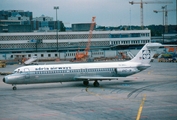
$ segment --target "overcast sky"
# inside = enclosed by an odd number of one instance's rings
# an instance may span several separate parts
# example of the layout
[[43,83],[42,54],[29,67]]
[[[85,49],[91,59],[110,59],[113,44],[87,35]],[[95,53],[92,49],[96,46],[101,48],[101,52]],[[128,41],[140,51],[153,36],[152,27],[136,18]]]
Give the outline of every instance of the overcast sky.
[[[58,20],[63,21],[66,27],[67,26],[71,26],[72,23],[86,23],[91,22],[91,20],[92,16],[96,16],[96,21],[97,25],[107,26],[132,25],[141,25],[140,22],[140,4],[136,4],[132,5],[128,3],[132,0],[0,0],[0,10],[21,10],[33,12],[33,17],[38,17],[42,15],[53,17],[55,21],[56,19],[56,11],[52,8],[55,6],[59,6],[58,15]],[[145,1],[164,1],[168,2],[170,1],[174,2],[170,4],[144,4],[144,25],[151,25],[153,24],[158,25],[162,24],[162,12],[158,13],[154,13],[153,10],[162,10],[161,7],[165,5],[167,5],[168,10],[169,9],[176,9],[176,0],[142,0]],[[169,12],[168,13],[168,24],[172,24],[175,25],[176,23],[176,11],[171,11]],[[134,0],[132,1],[136,2],[139,2],[140,0]]]

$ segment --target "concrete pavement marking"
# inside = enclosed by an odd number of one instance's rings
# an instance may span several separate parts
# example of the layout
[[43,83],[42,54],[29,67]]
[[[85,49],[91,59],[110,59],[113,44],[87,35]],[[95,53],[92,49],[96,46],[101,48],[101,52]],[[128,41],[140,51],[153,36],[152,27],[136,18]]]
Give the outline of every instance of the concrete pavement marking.
[[146,100],[146,96],[145,94],[141,102],[138,112],[136,119],[137,120],[139,120],[140,119],[143,108],[145,100]]

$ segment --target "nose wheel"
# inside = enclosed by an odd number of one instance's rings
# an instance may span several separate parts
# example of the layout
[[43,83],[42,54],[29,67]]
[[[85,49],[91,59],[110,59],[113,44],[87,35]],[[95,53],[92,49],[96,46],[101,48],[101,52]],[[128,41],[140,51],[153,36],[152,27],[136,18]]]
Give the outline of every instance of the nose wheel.
[[13,86],[12,89],[15,90],[18,88],[15,86]]

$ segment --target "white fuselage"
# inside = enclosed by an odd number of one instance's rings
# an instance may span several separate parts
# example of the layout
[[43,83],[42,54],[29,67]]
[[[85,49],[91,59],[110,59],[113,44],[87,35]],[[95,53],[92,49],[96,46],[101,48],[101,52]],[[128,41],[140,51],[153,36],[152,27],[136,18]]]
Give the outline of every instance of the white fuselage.
[[[76,78],[82,76],[88,77],[88,78],[84,80],[96,80],[93,78],[94,79],[89,79],[89,78],[95,76],[98,80],[100,75],[101,76],[100,80],[102,80],[102,77],[107,77],[107,79],[116,79],[116,77],[125,77],[139,72],[145,68],[141,69],[139,68],[142,68],[141,64],[137,63],[130,62],[126,61],[128,62],[111,62],[91,63],[80,63],[68,64],[48,65],[42,65],[26,66],[15,69],[13,74],[10,75],[5,77],[5,81],[3,82],[10,84],[24,84],[41,83],[60,82],[79,81],[84,81]],[[146,68],[148,67],[150,66],[146,66]]]

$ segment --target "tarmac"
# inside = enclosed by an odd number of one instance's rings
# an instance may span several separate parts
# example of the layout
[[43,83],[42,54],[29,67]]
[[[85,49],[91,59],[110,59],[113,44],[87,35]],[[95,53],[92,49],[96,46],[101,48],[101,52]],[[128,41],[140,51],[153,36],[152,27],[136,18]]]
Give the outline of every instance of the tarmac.
[[[156,60],[151,63],[151,67],[140,73],[133,75],[129,79],[127,78],[118,80],[108,81],[100,81],[100,87],[93,87],[92,82],[90,82],[90,85],[86,87],[80,82],[54,83],[23,85],[17,85],[17,90],[12,90],[12,86],[1,82],[4,75],[0,75],[0,120],[67,120],[134,120],[138,118],[142,120],[177,120],[177,63],[160,63]],[[0,68],[0,72],[12,72],[16,68],[23,65],[7,65],[6,68]]]

